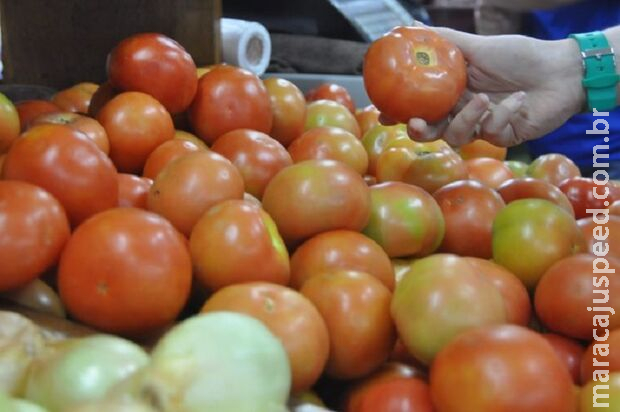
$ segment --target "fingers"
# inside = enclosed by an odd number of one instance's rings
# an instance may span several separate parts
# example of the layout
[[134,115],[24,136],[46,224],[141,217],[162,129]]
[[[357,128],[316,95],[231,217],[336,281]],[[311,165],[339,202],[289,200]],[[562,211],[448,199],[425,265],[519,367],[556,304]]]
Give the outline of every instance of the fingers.
[[379,116],[379,121],[382,125],[387,126],[389,126],[397,124],[398,123],[394,121],[381,112]]
[[425,120],[418,118],[413,118],[408,122],[407,131],[410,138],[416,141],[427,142],[439,139],[448,126],[449,122],[447,118],[436,124],[430,126]]
[[460,146],[469,142],[473,139],[477,131],[478,126],[483,119],[489,109],[490,103],[489,97],[484,94],[477,94],[456,114],[443,134],[443,139],[453,146]]
[[480,137],[496,145],[506,147],[516,145],[524,139],[515,135],[515,131],[511,123],[519,113],[525,102],[526,95],[525,92],[518,92],[509,96],[498,104],[492,107],[488,116],[483,121],[481,125],[481,133]]

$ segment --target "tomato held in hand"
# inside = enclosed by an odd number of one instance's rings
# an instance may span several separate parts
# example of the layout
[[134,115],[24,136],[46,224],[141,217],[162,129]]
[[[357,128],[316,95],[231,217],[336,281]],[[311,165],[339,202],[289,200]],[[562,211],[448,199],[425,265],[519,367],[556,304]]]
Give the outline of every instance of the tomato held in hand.
[[429,122],[436,122],[447,116],[456,104],[466,86],[467,78],[465,61],[461,52],[457,47],[428,28],[416,27],[397,27],[371,44],[364,59],[363,73],[365,88],[373,104],[390,119],[403,123],[414,117],[423,119]]
[[294,140],[303,133],[304,129],[306,113],[306,102],[303,94],[299,88],[291,82],[287,80],[278,78],[268,78],[263,81],[270,98],[273,115],[273,123],[270,135],[281,143],[286,147]]
[[133,207],[143,209],[147,209],[147,204],[148,194],[153,183],[151,179],[130,174],[118,173],[119,196],[118,207]]
[[108,157],[84,134],[64,125],[52,124],[34,126],[16,140],[8,154],[3,167],[3,178],[27,181],[45,189],[61,202],[73,227],[94,214],[118,205],[118,192],[117,171]]
[[58,283],[60,295],[70,314],[80,321],[102,331],[134,337],[144,337],[145,333],[153,332],[167,325],[175,319],[187,301],[190,290],[192,270],[190,257],[185,240],[166,219],[152,213],[134,208],[118,208],[103,212],[94,216],[75,230],[62,253],[58,271]]
[[326,100],[331,100],[339,103],[346,107],[351,113],[355,113],[356,106],[350,94],[346,88],[340,85],[333,83],[323,83],[307,92],[305,97],[308,102],[325,99]]
[[498,192],[507,204],[519,199],[535,198],[548,200],[554,203],[564,209],[574,217],[574,212],[573,207],[568,199],[560,189],[550,183],[540,179],[529,178],[517,178],[508,180],[501,184],[497,189]]
[[210,297],[202,308],[200,312],[227,311],[233,311],[249,315],[263,322],[269,329],[282,343],[287,353],[291,367],[292,377],[291,393],[298,393],[309,389],[317,380],[322,373],[327,362],[329,351],[329,339],[327,327],[321,315],[315,307],[309,300],[299,293],[286,287],[266,282],[252,282],[229,286],[219,290]]
[[4,291],[24,285],[39,276],[48,268],[56,263],[64,246],[70,235],[69,223],[64,210],[59,202],[50,194],[44,190],[30,183],[8,180],[0,181],[0,291]]
[[196,96],[189,109],[189,119],[192,127],[196,134],[208,143],[212,143],[220,136],[235,129],[246,128],[269,134],[272,127],[273,117],[270,96],[261,80],[255,74],[240,68],[224,65],[218,65],[202,76],[199,81]]
[[152,96],[156,99],[172,114],[180,113],[188,108],[196,93],[197,85],[196,66],[190,54],[178,43],[169,37],[156,33],[139,33],[122,40],[110,53],[107,62],[107,71],[110,84],[118,90],[143,92]]
[[515,412],[576,412],[576,398],[570,374],[549,343],[537,333],[520,326],[510,325],[500,325],[480,328],[464,332],[445,347],[437,356],[431,368],[430,377],[430,384],[432,399],[437,412],[506,411]]

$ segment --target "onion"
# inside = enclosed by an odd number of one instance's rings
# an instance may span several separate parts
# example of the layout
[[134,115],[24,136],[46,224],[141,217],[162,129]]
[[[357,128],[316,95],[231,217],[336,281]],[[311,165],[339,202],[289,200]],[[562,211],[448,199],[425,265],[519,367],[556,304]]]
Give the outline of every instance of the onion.
[[145,351],[137,345],[127,340],[117,337],[105,335],[92,335],[94,336],[65,341],[32,362],[26,388],[25,397],[47,408],[52,412],[59,412],[66,408],[86,401],[102,399],[110,388],[146,365],[149,358]]
[[0,391],[0,411],[5,412],[47,412],[47,410],[36,404],[20,399],[10,398],[7,394]]

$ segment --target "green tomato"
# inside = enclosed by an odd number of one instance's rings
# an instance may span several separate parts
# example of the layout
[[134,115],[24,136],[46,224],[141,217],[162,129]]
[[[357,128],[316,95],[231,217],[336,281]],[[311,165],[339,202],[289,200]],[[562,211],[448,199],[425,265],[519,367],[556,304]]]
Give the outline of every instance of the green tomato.
[[509,160],[504,162],[507,167],[513,172],[515,178],[517,178],[526,177],[529,165],[527,163],[520,161],[513,160]]
[[[609,374],[609,378],[607,382],[591,381],[583,386],[580,390],[579,398],[580,404],[579,412],[593,412],[602,410],[611,411],[620,411],[620,372],[613,372]],[[597,398],[597,403],[602,406],[594,407],[594,392],[593,390],[596,385],[608,386],[608,388],[597,388],[597,395],[609,395],[606,398],[602,397]],[[604,404],[608,404],[608,406],[603,406]]]

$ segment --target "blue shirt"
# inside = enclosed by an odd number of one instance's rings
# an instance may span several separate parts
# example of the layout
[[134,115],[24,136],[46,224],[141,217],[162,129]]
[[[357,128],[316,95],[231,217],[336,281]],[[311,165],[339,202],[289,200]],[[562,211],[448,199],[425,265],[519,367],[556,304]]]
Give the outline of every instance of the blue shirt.
[[[550,10],[536,11],[530,14],[525,20],[526,34],[538,38],[548,40],[566,39],[571,33],[576,33],[600,30],[620,24],[620,0],[585,0],[577,3]],[[576,162],[578,166],[583,167],[592,166],[592,149],[595,144],[603,144],[601,135],[587,135],[586,130],[592,129],[592,125],[595,119],[591,113],[575,115],[563,126],[544,137],[528,143],[531,154],[535,157],[545,153],[563,153]],[[609,152],[611,161],[620,161],[620,108],[615,108],[606,119],[610,126],[609,142],[610,148]]]

